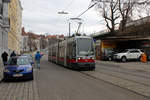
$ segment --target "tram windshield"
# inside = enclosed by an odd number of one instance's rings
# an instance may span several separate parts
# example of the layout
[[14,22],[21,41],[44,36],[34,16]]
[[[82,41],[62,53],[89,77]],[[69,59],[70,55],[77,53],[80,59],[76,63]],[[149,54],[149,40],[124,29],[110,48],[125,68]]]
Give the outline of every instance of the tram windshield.
[[94,51],[93,40],[89,38],[80,38],[78,39],[77,40],[77,55],[80,56],[87,56],[94,55]]

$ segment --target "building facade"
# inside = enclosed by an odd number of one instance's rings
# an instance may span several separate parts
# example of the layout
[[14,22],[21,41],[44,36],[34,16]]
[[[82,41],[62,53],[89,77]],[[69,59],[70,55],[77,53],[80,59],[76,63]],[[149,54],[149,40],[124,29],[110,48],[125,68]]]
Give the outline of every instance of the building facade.
[[10,2],[10,0],[0,0],[0,53],[1,55],[3,51],[8,51],[6,52],[10,51],[8,49],[8,35],[10,24],[10,20],[8,14],[8,5]]
[[21,53],[29,52],[28,39],[29,41],[28,37],[29,38],[28,34],[25,32],[25,28],[23,26],[22,30],[21,43]]
[[21,40],[22,38],[21,43],[21,53],[28,53],[33,52],[37,50],[40,50],[41,45],[40,47],[40,41],[42,36],[40,35],[38,35],[34,33],[30,32],[26,32],[24,26],[22,29],[22,33]]
[[133,22],[128,22],[126,25],[125,29],[123,31],[119,30],[116,30],[116,33],[112,35],[110,32],[105,31],[102,33],[97,34],[93,34],[93,36],[92,36],[95,40],[99,40],[98,44],[96,46],[96,59],[101,60],[106,57],[113,51],[114,53],[117,52],[121,52],[125,50],[126,49],[142,49],[142,50],[147,56],[147,60],[150,61],[150,27],[150,16],[149,16],[136,20],[131,21]]
[[11,0],[11,1],[8,6],[8,14],[10,18],[10,30],[8,34],[8,48],[10,52],[14,51],[19,54],[20,52],[21,37],[22,29],[21,31],[22,27],[22,9],[23,11],[20,0]]

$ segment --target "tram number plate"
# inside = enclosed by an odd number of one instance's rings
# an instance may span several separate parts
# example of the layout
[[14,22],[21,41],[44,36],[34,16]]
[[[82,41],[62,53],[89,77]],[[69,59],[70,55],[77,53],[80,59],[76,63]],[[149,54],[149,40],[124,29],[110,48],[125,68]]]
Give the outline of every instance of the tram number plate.
[[20,77],[24,75],[21,74],[14,74],[13,77]]

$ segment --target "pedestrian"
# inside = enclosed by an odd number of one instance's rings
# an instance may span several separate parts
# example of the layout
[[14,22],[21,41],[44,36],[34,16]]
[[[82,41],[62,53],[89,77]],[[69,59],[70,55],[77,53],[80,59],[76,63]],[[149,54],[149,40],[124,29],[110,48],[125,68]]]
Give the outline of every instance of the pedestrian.
[[8,53],[4,51],[1,56],[3,63],[4,67],[7,63],[8,57]]
[[38,50],[37,53],[35,55],[35,60],[37,68],[41,69],[40,68],[40,62],[41,56]]
[[16,55],[15,51],[13,51],[10,56],[11,57],[17,56]]

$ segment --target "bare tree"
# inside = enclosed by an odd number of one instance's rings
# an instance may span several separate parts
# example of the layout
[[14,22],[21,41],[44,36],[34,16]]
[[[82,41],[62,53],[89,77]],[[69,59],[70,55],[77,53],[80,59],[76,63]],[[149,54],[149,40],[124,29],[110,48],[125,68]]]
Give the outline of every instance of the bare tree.
[[114,34],[115,32],[115,28],[118,23],[117,24],[117,20],[118,20],[120,16],[118,10],[118,6],[119,0],[104,0],[106,1],[99,0],[95,0],[97,3],[98,1],[97,6],[97,7],[100,13],[102,13],[102,17],[103,17],[106,23],[107,28],[109,29],[111,34]]
[[[125,28],[127,21],[131,18],[132,14],[133,7],[135,3],[135,0],[119,0],[119,5],[118,6],[121,17],[120,29],[122,32]],[[125,1],[125,2],[124,3],[124,1]]]
[[32,35],[31,33],[28,33],[29,38],[28,36],[28,42],[29,50],[32,51],[33,42]]
[[35,34],[31,32],[28,32],[28,43],[29,49],[31,52],[37,50],[38,47],[37,46],[36,40],[38,36],[38,35]]
[[[138,15],[140,18],[143,17],[144,14],[142,13],[146,12],[148,16],[150,13],[150,5],[149,7],[150,3],[150,0],[93,0],[91,1],[97,4],[97,9],[105,20],[107,28],[109,29],[112,34],[115,32],[115,28],[117,24],[118,24],[120,20],[121,21],[120,26],[121,31],[125,31],[124,30],[126,26],[127,22],[128,21],[132,19],[136,19]],[[142,7],[144,8],[141,8]]]
[[144,16],[150,16],[150,0],[137,0],[136,3],[135,8],[135,12],[139,13],[137,14],[139,18],[142,18]]
[[45,36],[43,35],[41,35],[40,38],[40,49],[45,49],[48,45],[48,43]]

